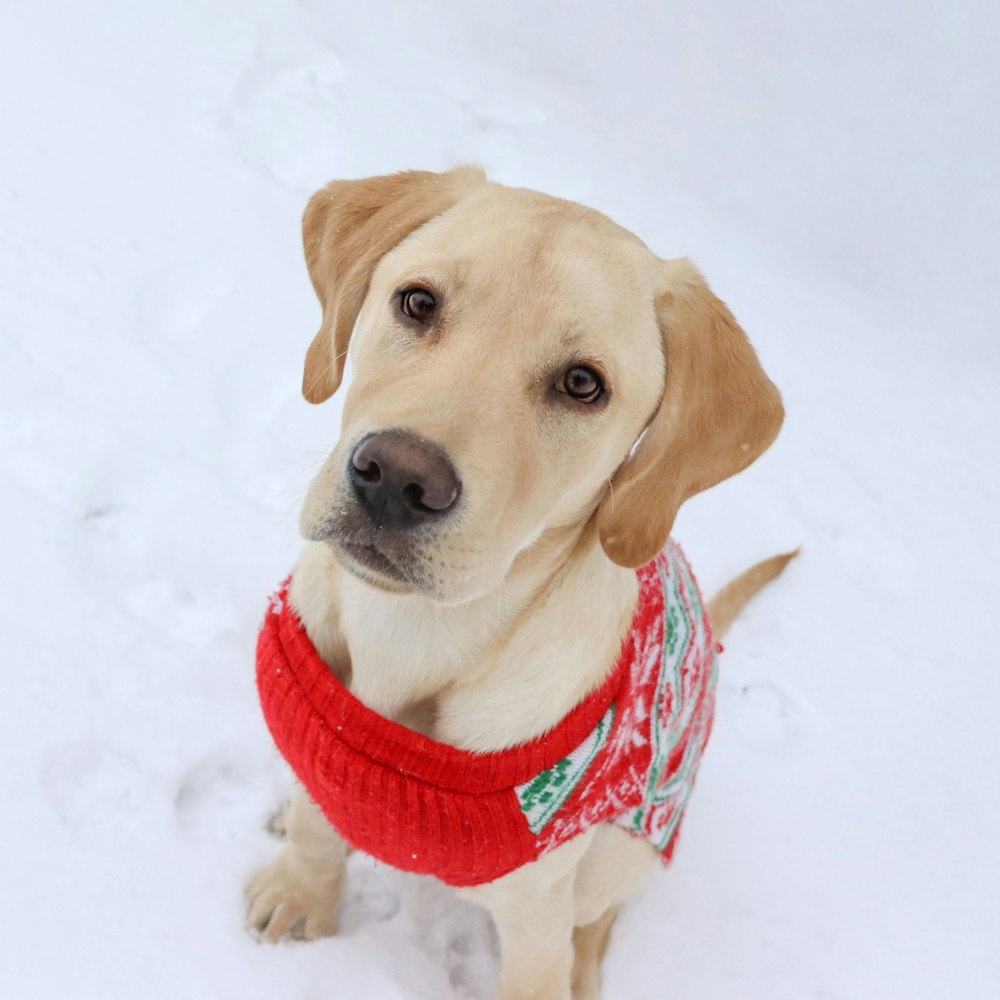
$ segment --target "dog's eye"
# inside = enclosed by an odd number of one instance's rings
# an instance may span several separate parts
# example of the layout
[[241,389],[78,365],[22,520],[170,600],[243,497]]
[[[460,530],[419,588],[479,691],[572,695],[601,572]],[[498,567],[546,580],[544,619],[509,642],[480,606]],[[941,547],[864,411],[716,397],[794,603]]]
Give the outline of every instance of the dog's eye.
[[555,388],[574,399],[584,403],[592,403],[598,400],[605,391],[603,379],[598,372],[588,366],[578,365],[567,369],[556,384]]
[[399,299],[401,311],[408,317],[424,324],[429,323],[435,315],[437,303],[433,294],[423,287],[415,287],[401,291]]

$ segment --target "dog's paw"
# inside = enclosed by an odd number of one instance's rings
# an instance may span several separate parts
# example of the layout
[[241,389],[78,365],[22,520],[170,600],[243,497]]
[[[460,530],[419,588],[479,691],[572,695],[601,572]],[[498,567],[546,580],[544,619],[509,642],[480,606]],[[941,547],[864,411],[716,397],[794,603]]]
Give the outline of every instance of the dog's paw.
[[286,938],[309,940],[336,934],[338,929],[337,911],[342,887],[342,877],[320,871],[286,849],[270,864],[257,873],[246,888],[248,904],[248,923],[262,938],[274,942]]

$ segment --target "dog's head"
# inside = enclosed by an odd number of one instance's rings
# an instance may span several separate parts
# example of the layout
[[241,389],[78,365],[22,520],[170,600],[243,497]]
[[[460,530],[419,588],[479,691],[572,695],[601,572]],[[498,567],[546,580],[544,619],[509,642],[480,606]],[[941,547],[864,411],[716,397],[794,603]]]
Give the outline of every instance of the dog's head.
[[537,193],[490,183],[478,169],[464,168],[441,174],[417,172],[330,184],[310,200],[303,222],[309,273],[323,308],[323,323],[307,354],[302,392],[311,403],[326,401],[340,385],[349,346],[355,376],[344,407],[342,437],[310,488],[302,513],[303,535],[334,544],[353,573],[386,591],[419,592],[445,604],[470,600],[499,586],[519,555],[561,529],[571,530],[594,518],[607,557],[623,566],[641,566],[663,546],[682,502],[748,466],[769,446],[784,417],[780,396],[763,371],[743,331],[688,260],[660,261],[637,238],[592,209]]

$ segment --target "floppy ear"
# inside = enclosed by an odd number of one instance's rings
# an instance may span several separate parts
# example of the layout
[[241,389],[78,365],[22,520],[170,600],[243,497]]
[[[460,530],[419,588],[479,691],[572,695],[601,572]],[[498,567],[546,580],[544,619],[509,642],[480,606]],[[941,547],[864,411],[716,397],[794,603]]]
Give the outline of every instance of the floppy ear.
[[487,180],[482,170],[475,167],[464,167],[444,173],[413,171],[359,180],[333,181],[311,198],[303,216],[303,239],[309,275],[323,309],[322,324],[306,355],[302,393],[309,402],[320,403],[331,397],[341,383],[349,341],[368,289],[370,277],[379,259],[423,224],[455,205],[463,196]]
[[636,568],[653,558],[666,542],[680,506],[685,500],[746,468],[764,452],[779,432],[784,412],[779,392],[765,374],[747,338],[724,303],[714,295],[694,265],[686,259],[662,262],[665,277],[655,304],[663,341],[666,366],[665,388],[660,406],[636,448],[616,473],[598,512],[598,529],[605,552],[616,564]]

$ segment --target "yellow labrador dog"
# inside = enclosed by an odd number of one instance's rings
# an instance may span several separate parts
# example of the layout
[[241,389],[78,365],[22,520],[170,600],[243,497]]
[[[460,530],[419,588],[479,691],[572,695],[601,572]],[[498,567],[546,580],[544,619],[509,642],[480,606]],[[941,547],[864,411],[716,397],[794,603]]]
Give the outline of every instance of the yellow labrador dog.
[[[355,376],[344,406],[341,438],[308,491],[300,520],[306,543],[288,597],[323,661],[365,707],[462,751],[487,753],[522,745],[548,732],[609,677],[638,603],[636,572],[663,548],[682,502],[750,465],[773,441],[784,417],[781,401],[739,325],[688,260],[660,260],[637,238],[594,210],[541,194],[491,183],[478,168],[463,168],[440,174],[417,172],[330,184],[311,199],[304,217],[305,253],[324,319],[306,357],[303,391],[308,401],[321,404],[339,388],[349,348]],[[502,970],[497,995],[504,1000],[596,998],[600,962],[614,914],[652,867],[656,851],[618,826],[602,824],[493,882],[461,890],[493,914],[501,942]],[[285,816],[285,847],[248,887],[251,923],[268,939],[335,934],[348,847],[300,785]],[[743,575],[709,605],[717,636],[752,592],[784,566],[780,556]]]

